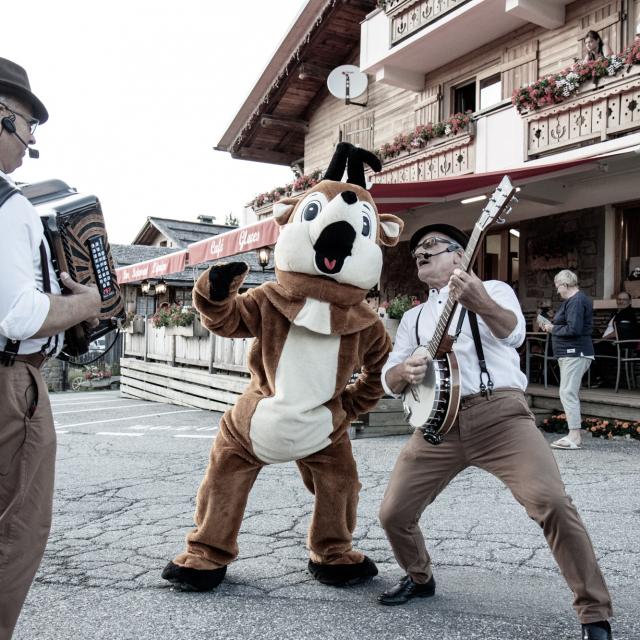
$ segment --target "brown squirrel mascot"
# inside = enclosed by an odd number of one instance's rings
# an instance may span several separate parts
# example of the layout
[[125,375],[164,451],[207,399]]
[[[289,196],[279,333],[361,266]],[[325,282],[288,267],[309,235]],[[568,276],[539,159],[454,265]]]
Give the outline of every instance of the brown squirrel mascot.
[[[339,143],[323,180],[298,199],[282,199],[274,205],[275,219],[282,227],[274,252],[277,281],[237,294],[249,269],[243,262],[214,265],[197,280],[192,298],[205,326],[216,335],[238,338],[255,337],[248,358],[251,382],[232,408],[223,415],[210,455],[210,461],[197,496],[195,527],[187,536],[187,549],[166,566],[161,576],[183,591],[208,591],[218,586],[238,553],[237,538],[250,490],[260,470],[267,464],[295,461],[306,487],[316,498],[308,535],[309,571],[320,583],[337,586],[357,583],[378,574],[374,562],[351,546],[360,486],[348,434],[349,423],[359,415],[373,408],[383,393],[379,375],[390,350],[390,340],[379,318],[364,300],[369,289],[378,283],[382,266],[381,245],[392,246],[398,242],[404,223],[394,215],[379,213],[365,185],[364,162],[377,172],[381,163],[373,153],[346,143]],[[353,373],[359,371],[358,379],[350,385]],[[346,165],[348,182],[341,182]]]

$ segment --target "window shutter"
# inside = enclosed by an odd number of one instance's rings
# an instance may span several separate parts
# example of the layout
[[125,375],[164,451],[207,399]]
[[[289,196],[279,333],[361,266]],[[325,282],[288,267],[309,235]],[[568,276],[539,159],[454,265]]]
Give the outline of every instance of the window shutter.
[[415,126],[438,122],[443,118],[441,104],[442,104],[443,90],[442,84],[436,84],[426,88],[418,95],[414,109],[415,117]]
[[515,90],[523,86],[531,83],[538,79],[538,40],[534,40],[522,44],[507,48],[503,52],[500,68],[502,88],[502,99],[506,99],[510,98]]
[[353,144],[369,150],[374,150],[374,116],[372,112],[356,117],[342,123],[339,127],[339,140]]

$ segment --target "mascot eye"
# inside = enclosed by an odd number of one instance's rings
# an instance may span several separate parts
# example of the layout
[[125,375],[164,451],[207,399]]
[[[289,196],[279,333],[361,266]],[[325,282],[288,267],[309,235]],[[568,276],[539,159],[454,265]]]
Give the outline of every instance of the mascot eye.
[[369,237],[371,232],[371,224],[368,216],[367,215],[363,215],[363,219],[362,234],[365,237]]
[[317,201],[310,201],[304,208],[302,214],[302,218],[307,221],[310,221],[316,218],[319,213],[321,209],[321,204]]

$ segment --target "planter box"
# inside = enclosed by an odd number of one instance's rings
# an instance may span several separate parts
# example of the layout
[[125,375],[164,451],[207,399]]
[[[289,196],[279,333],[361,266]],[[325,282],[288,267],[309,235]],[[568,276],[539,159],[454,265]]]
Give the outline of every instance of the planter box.
[[173,326],[165,328],[165,335],[172,335],[188,337],[194,337],[194,324],[185,327],[181,326]]
[[193,335],[199,337],[208,337],[210,334],[209,330],[205,327],[203,325],[199,316],[195,318],[193,326],[194,331]]
[[134,318],[128,326],[123,329],[124,333],[135,334],[145,334],[145,322],[144,318]]

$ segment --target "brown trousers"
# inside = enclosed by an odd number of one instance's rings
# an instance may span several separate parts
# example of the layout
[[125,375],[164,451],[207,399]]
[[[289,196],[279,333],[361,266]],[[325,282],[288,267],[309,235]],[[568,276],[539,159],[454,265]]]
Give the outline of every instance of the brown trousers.
[[574,594],[574,607],[582,624],[609,619],[612,614],[610,595],[596,560],[591,541],[571,499],[566,493],[555,459],[545,439],[536,427],[522,392],[513,390],[501,390],[494,393],[490,400],[473,396],[463,399],[457,422],[438,447],[428,444],[419,432],[414,433],[401,452],[391,476],[380,510],[380,518],[398,563],[416,583],[425,583],[432,575],[431,561],[419,525],[419,519],[426,508],[459,472],[470,466],[481,468],[496,476],[509,488],[517,501],[525,507],[527,514],[541,526],[552,553],[566,581]]
[[45,383],[39,370],[24,362],[17,362],[11,367],[0,366],[0,640],[10,640],[21,609],[44,553],[51,522],[56,443],[53,419]]
[[[229,432],[223,416],[218,434],[212,448],[208,467],[198,492],[195,519],[196,528],[187,535],[187,551],[174,558],[174,564],[200,569],[210,569],[228,565],[238,556],[237,539],[250,491],[260,471],[266,465],[244,449]],[[321,451],[296,461],[305,486],[316,497],[308,537],[308,546],[313,562],[328,564],[349,564],[361,562],[364,556],[352,549],[352,535],[356,525],[356,515],[360,485],[349,439],[346,434]]]

